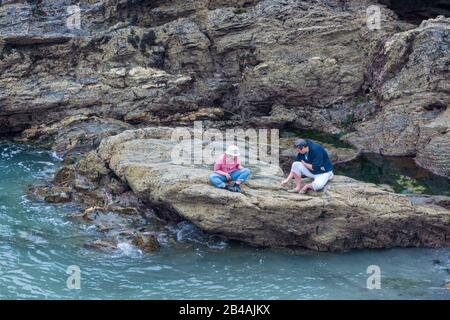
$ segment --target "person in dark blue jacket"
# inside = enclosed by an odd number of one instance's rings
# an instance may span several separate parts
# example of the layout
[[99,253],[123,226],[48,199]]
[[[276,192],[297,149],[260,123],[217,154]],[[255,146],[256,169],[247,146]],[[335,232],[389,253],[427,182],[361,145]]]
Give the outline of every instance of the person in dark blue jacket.
[[[292,165],[290,174],[285,180],[281,182],[281,185],[285,185],[293,178],[295,178],[296,184],[296,188],[288,191],[293,192],[305,193],[310,189],[317,191],[323,189],[327,182],[333,178],[333,166],[326,150],[319,144],[315,143],[308,139],[299,139],[295,142],[295,146],[298,152],[297,156]],[[313,182],[302,187],[301,183],[302,175],[313,179]]]

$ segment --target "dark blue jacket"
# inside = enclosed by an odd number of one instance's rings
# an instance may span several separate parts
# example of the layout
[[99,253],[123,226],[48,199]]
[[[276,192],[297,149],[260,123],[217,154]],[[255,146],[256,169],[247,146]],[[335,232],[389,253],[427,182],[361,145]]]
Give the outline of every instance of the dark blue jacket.
[[331,161],[326,150],[319,144],[315,143],[308,139],[306,139],[307,144],[309,148],[309,152],[305,154],[298,153],[297,157],[296,157],[295,161],[304,161],[307,163],[312,164],[313,168],[312,173],[315,174],[319,174],[329,172],[333,170],[333,166]]

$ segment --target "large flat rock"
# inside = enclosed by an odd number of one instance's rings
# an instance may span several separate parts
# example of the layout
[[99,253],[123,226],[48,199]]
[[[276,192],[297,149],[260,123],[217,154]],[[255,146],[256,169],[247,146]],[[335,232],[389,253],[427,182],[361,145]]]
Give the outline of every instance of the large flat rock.
[[278,173],[269,174],[257,167],[251,167],[253,172],[251,179],[240,194],[214,188],[207,182],[212,166],[200,165],[182,165],[171,162],[171,153],[177,145],[169,139],[171,128],[149,128],[125,132],[103,140],[98,150],[98,154],[115,174],[128,184],[139,197],[160,210],[175,213],[192,222],[205,231],[245,242],[252,245],[280,247],[291,246],[323,251],[330,251],[354,248],[379,248],[397,246],[440,246],[450,244],[450,210],[433,204],[414,205],[407,196],[396,194],[375,185],[361,182],[342,176],[336,176],[323,192],[304,195],[292,194],[277,187],[282,178]]

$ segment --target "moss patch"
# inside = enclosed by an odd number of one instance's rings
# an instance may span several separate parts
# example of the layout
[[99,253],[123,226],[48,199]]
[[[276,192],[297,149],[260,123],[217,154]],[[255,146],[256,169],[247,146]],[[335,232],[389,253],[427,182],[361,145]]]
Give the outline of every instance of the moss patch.
[[247,13],[246,9],[242,8],[238,8],[233,11],[235,13],[233,14],[239,15]]

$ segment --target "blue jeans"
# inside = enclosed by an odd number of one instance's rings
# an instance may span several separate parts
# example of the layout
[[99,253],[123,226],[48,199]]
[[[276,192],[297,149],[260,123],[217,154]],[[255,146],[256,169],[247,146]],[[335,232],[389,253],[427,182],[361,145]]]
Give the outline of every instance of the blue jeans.
[[[244,169],[236,170],[230,173],[231,179],[233,181],[240,180],[238,181],[244,182],[247,180],[250,175],[250,170],[247,168],[242,168]],[[209,179],[213,185],[217,187],[218,188],[224,188],[226,184],[226,176],[218,174],[219,173],[214,173],[210,174]]]

